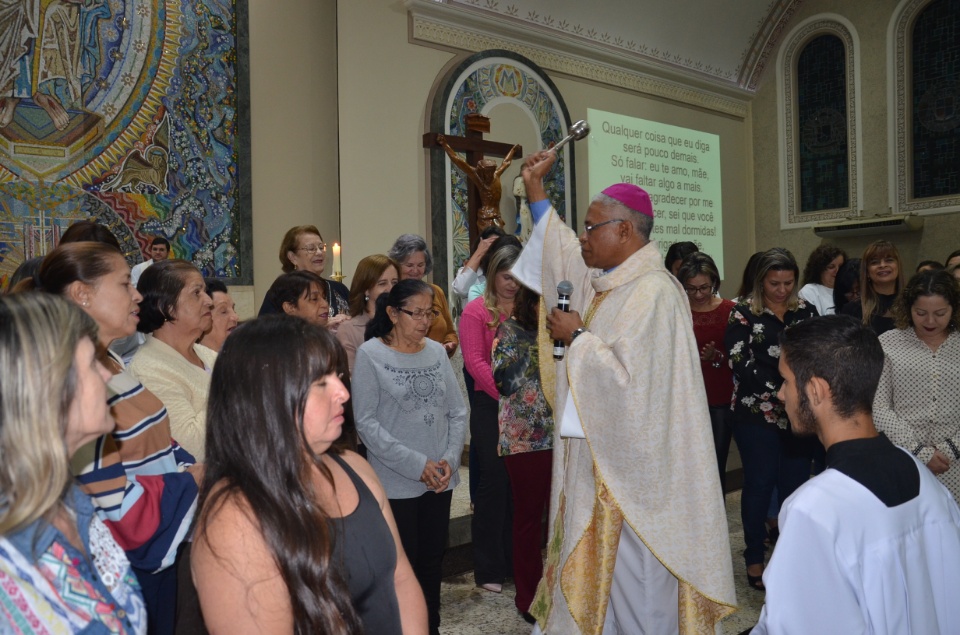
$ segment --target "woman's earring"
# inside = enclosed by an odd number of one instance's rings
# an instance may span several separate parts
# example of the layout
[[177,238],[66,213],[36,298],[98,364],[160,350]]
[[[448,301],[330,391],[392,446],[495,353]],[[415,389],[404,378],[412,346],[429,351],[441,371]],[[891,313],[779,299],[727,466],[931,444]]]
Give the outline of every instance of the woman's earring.
[[368,294],[365,294],[364,297],[364,302],[369,301],[370,298]]

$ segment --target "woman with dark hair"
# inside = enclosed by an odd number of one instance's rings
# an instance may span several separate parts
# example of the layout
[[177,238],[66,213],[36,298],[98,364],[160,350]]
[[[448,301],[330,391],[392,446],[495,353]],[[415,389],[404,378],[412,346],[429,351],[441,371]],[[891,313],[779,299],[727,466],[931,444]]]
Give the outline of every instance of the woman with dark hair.
[[874,403],[874,419],[878,430],[885,433],[892,441],[913,454],[932,471],[951,492],[956,500],[960,500],[960,375],[960,288],[952,275],[943,270],[919,273],[912,277],[894,303],[893,310],[896,327],[880,336],[886,359]]
[[339,327],[336,333],[337,338],[346,351],[351,374],[354,367],[356,351],[364,343],[366,326],[372,318],[375,312],[377,298],[383,293],[387,293],[399,282],[399,265],[387,256],[376,254],[364,258],[359,262],[354,274],[350,290],[350,308],[351,318]]
[[551,408],[543,393],[539,370],[538,323],[539,295],[521,286],[516,296],[512,315],[498,327],[493,347],[492,364],[493,377],[499,393],[499,453],[509,474],[514,512],[512,526],[513,575],[516,588],[515,606],[527,622],[535,622],[528,611],[542,575],[541,538],[545,532],[544,522],[548,512],[552,469],[554,421]]
[[956,250],[949,254],[946,259],[944,264],[945,268],[960,266],[960,250]]
[[820,315],[829,315],[835,313],[833,295],[837,274],[846,259],[846,253],[841,249],[833,245],[824,244],[817,247],[809,257],[803,273],[803,285],[799,292],[799,297],[815,307]]
[[459,468],[466,428],[466,407],[444,347],[427,337],[431,324],[440,317],[435,310],[431,286],[419,280],[406,279],[377,298],[375,313],[366,330],[367,341],[358,349],[353,376],[353,384],[364,387],[355,394],[356,426],[374,470],[382,481],[396,521],[401,541],[423,590],[428,610],[430,633],[439,634],[441,565],[447,541],[452,492],[459,482]]
[[68,464],[81,448],[114,429],[107,403],[106,382],[111,374],[97,361],[98,332],[93,319],[71,303],[48,294],[24,293],[0,297],[0,365],[5,371],[0,387],[0,576],[0,631],[7,633],[114,633],[136,635],[146,633],[146,610],[129,562],[86,496],[75,485]]
[[276,279],[266,294],[264,304],[272,301],[275,310],[265,312],[261,310],[261,315],[267,314],[280,313],[299,317],[319,326],[326,327],[332,330],[343,321],[330,320],[330,303],[327,295],[328,289],[321,278],[312,272],[299,270],[283,274]]
[[853,258],[845,262],[838,271],[833,292],[833,296],[834,310],[836,314],[842,313],[843,307],[850,302],[854,302],[859,303],[860,297],[860,276],[861,258]]
[[749,585],[753,588],[763,591],[762,578],[766,529],[764,525],[775,487],[781,503],[809,478],[813,458],[819,443],[815,438],[801,439],[792,434],[783,405],[775,396],[783,380],[779,372],[779,335],[791,325],[816,316],[816,310],[798,297],[796,285],[799,269],[791,253],[781,247],[765,251],[758,260],[752,290],[731,309],[724,341],[735,381],[732,409],[734,424],[734,434],[743,465],[744,475],[741,510],[746,548],[744,552]]
[[863,253],[860,274],[860,302],[850,302],[843,307],[842,312],[861,320],[862,324],[869,327],[878,335],[895,328],[892,310],[893,305],[904,281],[904,276],[901,258],[895,245],[889,241],[879,240],[870,244]]
[[726,464],[733,432],[730,411],[730,403],[733,390],[732,374],[724,350],[724,339],[727,323],[734,303],[717,296],[721,282],[719,272],[712,258],[705,253],[697,252],[687,256],[677,273],[677,277],[685,290],[691,307],[694,333],[700,353],[701,366],[707,397],[719,470],[721,489],[725,491]]
[[377,634],[426,633],[424,601],[400,543],[384,490],[370,466],[356,454],[337,447],[349,394],[340,378],[346,367],[343,351],[329,332],[304,320],[283,316],[272,316],[241,325],[225,343],[211,381],[207,433],[208,456],[201,494],[201,510],[193,549],[192,568],[206,625],[211,633],[282,633]]
[[200,344],[218,353],[226,338],[238,326],[239,317],[236,311],[236,307],[227,287],[222,280],[215,278],[205,278],[206,292],[213,302],[213,308],[210,329],[206,331],[201,339]]
[[751,295],[752,293],[757,264],[759,260],[765,252],[761,251],[755,253],[749,258],[747,263],[744,268],[742,276],[741,283],[736,296],[732,301],[737,302]]
[[498,455],[499,439],[499,394],[493,377],[491,353],[496,332],[500,324],[513,314],[516,296],[520,286],[510,272],[520,253],[520,248],[508,244],[492,252],[487,269],[487,282],[484,295],[467,304],[460,319],[460,329],[465,368],[472,378],[474,385],[470,416],[471,452],[476,448],[476,465],[471,465],[471,476],[476,482],[472,528],[476,584],[489,591],[501,593],[503,580],[512,572],[511,506],[509,476],[502,458]]
[[93,221],[87,220],[82,220],[74,223],[67,228],[61,236],[59,244],[65,244],[79,242],[98,242],[107,244],[112,246],[122,253],[121,246],[115,235],[106,227]]
[[664,263],[665,267],[676,277],[684,259],[689,255],[700,251],[698,246],[694,243],[689,241],[683,241],[671,244],[668,248],[665,256]]
[[[421,280],[433,271],[433,261],[424,238],[414,234],[403,234],[397,238],[387,255],[400,266],[399,274],[400,280]],[[437,285],[429,284],[433,291],[434,310],[438,313],[439,318],[432,322],[427,337],[443,345],[449,357],[453,357],[459,345],[459,340],[447,299],[442,289]]]
[[22,286],[19,290],[16,286],[25,280],[30,281],[23,286],[29,289],[36,284],[36,276],[44,257],[36,257],[21,262],[9,279],[4,293],[15,293],[24,290]]
[[[323,278],[327,246],[317,228],[312,225],[301,225],[289,229],[284,236],[279,249],[279,259],[284,273],[299,271],[311,272],[320,278],[325,289],[324,296],[330,304],[330,328],[334,329],[342,322],[349,318],[348,297],[348,288],[340,282]],[[274,301],[268,290],[258,315],[264,315],[282,312],[282,303]]]
[[182,260],[166,260],[154,264],[143,273],[138,286],[141,296],[138,330],[148,336],[129,366],[129,371],[160,399],[167,409],[174,438],[199,461],[203,461],[205,437],[207,397],[211,371],[217,358],[215,351],[196,343],[212,325],[212,301],[207,294],[204,280],[198,269],[190,262]]
[[98,325],[98,359],[109,372],[106,401],[117,426],[109,433],[78,450],[71,464],[80,484],[119,543],[123,545],[142,588],[146,606],[150,633],[174,633],[174,611],[169,609],[176,604],[178,583],[174,561],[193,521],[200,470],[192,456],[171,439],[170,422],[164,405],[127,371],[120,357],[107,349],[112,342],[135,333],[141,296],[131,283],[130,268],[118,250],[106,243],[82,242],[62,244],[47,255],[38,274],[38,289],[67,299],[83,309]]

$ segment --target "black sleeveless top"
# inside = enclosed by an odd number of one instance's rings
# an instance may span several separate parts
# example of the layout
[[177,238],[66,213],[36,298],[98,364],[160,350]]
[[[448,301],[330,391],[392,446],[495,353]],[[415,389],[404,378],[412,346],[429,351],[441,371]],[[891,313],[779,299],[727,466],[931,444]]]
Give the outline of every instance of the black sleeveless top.
[[397,555],[393,537],[375,498],[363,481],[340,456],[329,454],[344,470],[351,480],[359,495],[358,507],[350,514],[330,521],[334,539],[334,549],[333,558],[347,584],[353,605],[363,622],[365,632],[379,635],[402,634],[398,601],[394,584],[394,574],[397,563]]

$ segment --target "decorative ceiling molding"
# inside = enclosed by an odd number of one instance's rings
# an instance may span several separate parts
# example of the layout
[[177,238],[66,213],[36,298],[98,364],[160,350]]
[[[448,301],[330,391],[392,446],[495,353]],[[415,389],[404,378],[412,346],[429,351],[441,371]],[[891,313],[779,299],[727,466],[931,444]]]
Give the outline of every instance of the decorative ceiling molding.
[[713,78],[696,76],[620,50],[615,47],[573,38],[563,33],[505,17],[455,8],[446,3],[424,0],[404,0],[410,15],[411,37],[414,41],[473,52],[491,49],[504,49],[516,52],[532,60],[541,67],[569,75],[699,107],[739,118],[747,117],[749,93],[732,85],[721,85]]
[[761,22],[750,46],[745,53],[737,82],[739,86],[752,92],[756,91],[761,77],[766,66],[767,61],[781,39],[785,29],[803,0],[774,0]]

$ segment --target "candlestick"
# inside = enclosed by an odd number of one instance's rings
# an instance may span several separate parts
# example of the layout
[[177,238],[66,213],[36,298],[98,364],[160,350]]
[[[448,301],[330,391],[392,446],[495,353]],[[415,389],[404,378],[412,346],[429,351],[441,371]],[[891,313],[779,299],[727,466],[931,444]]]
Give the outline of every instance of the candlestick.
[[333,251],[333,271],[334,275],[342,275],[341,262],[341,246],[335,242],[332,247]]

